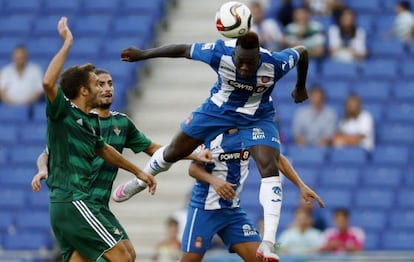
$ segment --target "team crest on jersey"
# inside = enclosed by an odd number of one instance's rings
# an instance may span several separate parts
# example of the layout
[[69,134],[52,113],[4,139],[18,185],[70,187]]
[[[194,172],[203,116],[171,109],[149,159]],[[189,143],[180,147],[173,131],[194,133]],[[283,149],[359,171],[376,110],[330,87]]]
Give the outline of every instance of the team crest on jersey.
[[120,135],[121,131],[121,129],[117,126],[116,125],[113,129],[114,133],[118,136]]
[[252,135],[252,139],[255,140],[265,139],[265,135],[264,131],[260,128],[256,128],[258,127],[254,128],[253,127]]
[[115,227],[113,229],[113,233],[117,235],[121,235],[121,233],[119,229]]
[[198,236],[195,241],[194,243],[194,247],[197,249],[201,249],[203,246],[202,237]]

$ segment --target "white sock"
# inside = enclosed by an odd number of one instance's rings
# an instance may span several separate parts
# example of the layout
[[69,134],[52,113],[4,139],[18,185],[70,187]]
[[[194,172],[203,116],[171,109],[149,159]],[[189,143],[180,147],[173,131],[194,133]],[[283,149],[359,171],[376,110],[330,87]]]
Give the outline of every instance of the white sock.
[[165,148],[165,146],[159,149],[153,154],[151,158],[147,163],[143,171],[154,176],[169,169],[173,163],[167,162],[164,159],[163,155]]
[[276,233],[278,226],[280,217],[280,213],[282,201],[282,191],[281,180],[280,176],[275,176],[273,177],[262,178],[259,196],[260,202],[263,208],[264,220],[264,226],[263,241],[268,241],[274,244],[276,237]]

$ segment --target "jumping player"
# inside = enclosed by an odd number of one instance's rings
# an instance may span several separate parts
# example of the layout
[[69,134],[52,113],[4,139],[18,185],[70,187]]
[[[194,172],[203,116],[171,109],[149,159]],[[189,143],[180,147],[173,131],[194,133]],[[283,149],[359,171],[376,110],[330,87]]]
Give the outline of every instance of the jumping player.
[[[148,163],[144,170],[153,175],[157,174],[168,169],[172,164],[190,153],[199,145],[206,141],[210,141],[219,134],[231,128],[237,127],[243,141],[256,162],[262,178],[260,192],[260,199],[264,212],[264,226],[265,230],[262,243],[257,252],[266,259],[278,257],[274,252],[275,236],[279,221],[281,202],[271,200],[277,197],[275,188],[282,188],[278,170],[278,165],[280,146],[279,135],[274,122],[274,109],[270,96],[275,86],[276,82],[297,65],[297,82],[292,94],[295,102],[300,103],[308,98],[305,86],[308,66],[308,53],[305,47],[299,46],[278,52],[273,52],[260,48],[257,34],[250,32],[236,40],[227,41],[219,40],[214,43],[203,43],[170,45],[144,50],[133,47],[128,48],[122,51],[121,60],[131,62],[160,57],[182,57],[200,61],[209,65],[218,75],[217,81],[213,86],[210,97],[186,120],[181,125],[181,130],[173,139],[168,146],[162,148],[156,152]],[[133,180],[118,187],[113,195],[114,201],[124,201],[141,190],[141,185],[139,181]],[[317,196],[299,180],[293,178],[292,182],[297,185],[308,201]]]

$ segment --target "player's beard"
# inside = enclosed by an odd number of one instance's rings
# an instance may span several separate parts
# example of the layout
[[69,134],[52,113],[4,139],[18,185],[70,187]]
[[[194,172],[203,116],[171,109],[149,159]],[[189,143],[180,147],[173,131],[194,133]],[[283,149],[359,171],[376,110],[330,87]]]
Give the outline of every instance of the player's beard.
[[102,103],[97,106],[97,107],[101,109],[109,109],[111,107],[111,103]]

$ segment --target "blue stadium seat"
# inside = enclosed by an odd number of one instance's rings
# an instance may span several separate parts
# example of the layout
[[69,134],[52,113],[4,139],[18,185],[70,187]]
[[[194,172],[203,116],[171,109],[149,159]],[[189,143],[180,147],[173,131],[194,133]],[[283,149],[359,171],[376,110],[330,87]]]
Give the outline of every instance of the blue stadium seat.
[[297,207],[300,201],[300,196],[299,192],[297,188],[288,189],[284,188],[283,191],[283,195],[282,206],[291,209],[293,209]]
[[411,103],[394,103],[387,106],[387,110],[385,111],[386,117],[386,119],[394,121],[410,121],[414,124],[414,105]]
[[10,156],[10,162],[11,164],[20,165],[29,165],[33,166],[36,162],[37,158],[40,153],[44,151],[45,145],[41,144],[37,146],[32,145],[28,146],[29,145],[15,145],[12,149],[11,147]]
[[406,208],[414,208],[414,200],[413,202],[414,196],[414,190],[413,192],[412,188],[400,188],[397,193],[397,203],[399,207]]
[[121,6],[121,13],[128,14],[153,14],[156,18],[157,20],[161,18],[164,14],[165,10],[165,7],[164,0],[142,1],[135,1],[123,0]]
[[291,125],[292,118],[297,110],[299,108],[297,104],[293,103],[293,101],[289,102],[283,103],[278,103],[277,108],[276,106],[277,110],[278,120],[279,120],[281,125]]
[[0,127],[0,135],[1,133],[0,139],[0,143],[1,145],[5,145],[6,144],[11,145],[15,144],[18,140],[18,133],[17,131],[19,130],[18,125],[8,124],[2,124]]
[[364,250],[370,251],[371,250],[379,250],[380,246],[380,235],[377,230],[365,230],[364,228],[366,238],[365,241]]
[[369,60],[366,60],[363,64],[363,70],[364,76],[369,77],[373,79],[391,79],[395,78],[398,74],[397,72],[398,66],[398,62],[392,59],[373,59]]
[[[409,165],[404,169],[403,170],[403,184],[407,186],[413,186],[414,188],[414,174],[413,176],[412,171],[414,167],[413,165]],[[414,153],[412,156],[412,162],[414,162],[413,160],[414,158]]]
[[388,82],[380,81],[365,81],[363,82],[359,82],[354,85],[353,92],[359,95],[364,103],[367,102],[383,102],[387,101],[390,97],[390,93],[391,87],[389,83]]
[[[381,15],[381,19],[376,19],[375,22],[374,20],[377,31],[378,32],[385,32],[391,30],[393,27],[395,16],[393,13],[389,13],[387,14],[383,14]],[[385,1],[383,2],[388,2],[386,1]],[[394,2],[393,0],[392,2]],[[384,40],[383,38],[382,40]]]
[[40,123],[29,123],[24,126],[24,128],[20,129],[20,137],[22,142],[31,143],[42,144],[46,144],[46,124]]
[[[119,62],[120,60],[121,51],[126,48],[130,46],[135,46],[141,48],[145,48],[146,43],[135,35],[131,37],[120,37],[107,42],[103,43],[103,55],[109,58],[115,59]],[[125,62],[121,62],[119,63],[124,63]]]
[[342,148],[334,148],[329,151],[329,152],[331,163],[336,164],[362,164],[366,162],[367,160],[367,152],[363,149],[359,147],[346,147]]
[[0,146],[0,164],[4,164],[8,163],[8,151],[4,146]]
[[61,17],[60,15],[46,15],[48,16],[44,16],[37,18],[34,22],[34,26],[31,35],[36,37],[47,36],[53,36],[56,40],[56,34],[57,34],[56,30],[56,26],[58,22]]
[[[414,79],[414,75],[412,73],[412,69],[414,65],[414,61],[410,60],[401,61],[401,63],[402,63],[400,68],[403,75],[408,78]],[[411,49],[412,50],[414,50],[414,43]]]
[[41,4],[42,0],[32,0],[28,1],[24,0],[13,0],[11,1],[7,1],[5,7],[4,12],[8,14],[8,15],[17,14],[32,14],[38,12],[41,6]]
[[4,189],[0,191],[0,209],[3,210],[8,210],[6,209],[12,210],[16,210],[23,207],[26,201],[25,196],[24,190],[14,189],[13,190],[9,189]]
[[378,164],[399,165],[403,165],[407,163],[409,159],[410,153],[409,149],[403,146],[388,146],[378,145],[372,153],[372,159],[374,164]]
[[[392,89],[395,100],[398,101],[410,102],[414,101],[414,80],[412,81],[401,81],[395,84]],[[412,65],[414,69],[414,63]]]
[[313,168],[310,166],[304,165],[306,166],[295,165],[295,168],[297,172],[302,179],[307,185],[312,186],[313,186],[318,183],[320,170],[318,169],[320,168]]
[[369,52],[370,52],[372,56],[379,57],[390,57],[394,58],[403,57],[405,54],[405,52],[403,44],[397,39],[378,39],[377,37],[377,39],[371,42]]
[[353,0],[348,0],[347,2],[352,9],[356,10],[357,13],[375,13],[381,11],[380,6],[381,8],[381,0],[371,0],[367,1]]
[[20,233],[8,236],[3,240],[5,249],[10,250],[29,250],[50,249],[52,246],[52,239],[49,233],[49,236],[43,233]]
[[32,25],[33,17],[29,15],[14,15],[10,16],[0,17],[0,35],[4,35],[10,37],[23,37],[28,35],[32,27]]
[[11,106],[3,104],[0,104],[0,122],[5,123],[24,123],[28,120],[29,114],[29,107],[21,106]]
[[35,232],[50,232],[51,230],[50,223],[49,212],[45,211],[36,211],[32,210],[30,211],[26,211],[18,213],[16,217],[16,226],[18,231]]
[[[102,55],[100,51],[101,46],[102,44],[102,40],[98,37],[88,37],[84,36],[86,37],[81,37],[77,38],[72,47],[70,55],[71,59],[76,58],[81,58],[86,62],[85,58],[87,57],[87,59],[92,59],[98,57]],[[66,65],[71,66],[77,64],[85,64],[83,63],[76,63],[74,64],[67,61]]]
[[[63,15],[73,14],[77,12],[80,5],[80,0],[73,0],[69,1],[65,0],[46,0],[43,7],[43,11],[48,14],[52,14]],[[70,22],[70,17],[69,20]]]
[[274,104],[285,103],[293,103],[291,93],[295,85],[296,80],[292,80],[285,78],[283,78],[279,81],[278,81],[273,91],[272,96],[273,102]]
[[321,86],[325,92],[326,96],[326,98],[328,102],[343,103],[350,92],[350,83],[348,82],[340,82],[332,80],[333,81],[325,81]]
[[[281,231],[285,229],[290,226],[291,226],[294,220],[294,210],[290,209],[284,209],[283,212],[281,212],[279,224],[279,228],[278,232],[283,232]],[[279,236],[281,235],[279,234],[278,234]]]
[[358,76],[358,68],[356,64],[350,63],[344,63],[331,60],[326,60],[324,64],[323,65],[323,75],[332,79],[347,79],[354,78]]
[[402,178],[402,171],[400,168],[387,166],[388,165],[380,166],[367,166],[363,171],[362,180],[364,184],[368,186],[391,187],[397,187],[400,185]]
[[1,32],[0,34],[1,38],[0,45],[0,56],[8,60],[5,60],[6,64],[11,62],[11,59],[12,53],[16,46],[23,45],[25,42],[25,38],[21,36],[10,37],[5,35],[1,35]]
[[385,250],[414,250],[414,231],[398,230],[388,230],[383,233],[382,242],[382,249]]
[[2,210],[2,211],[0,214],[0,235],[2,235],[8,232],[14,228],[14,214],[11,212],[7,212],[6,210]]
[[374,208],[387,209],[392,207],[394,203],[394,194],[392,190],[383,186],[382,188],[373,189],[371,188],[360,188],[356,193],[355,202],[358,207],[363,208]]
[[288,150],[288,154],[294,165],[299,164],[309,164],[316,165],[324,163],[324,162],[326,158],[326,148],[314,147],[289,146]]
[[319,181],[322,185],[328,187],[333,186],[344,187],[349,186],[347,187],[352,187],[357,185],[359,181],[360,177],[360,171],[358,168],[354,168],[347,166],[340,167],[342,166],[332,165],[334,166],[325,166],[322,171]]
[[324,201],[326,206],[332,209],[342,207],[348,207],[351,205],[353,192],[347,189],[345,189],[341,187],[337,188],[330,187],[327,187],[323,188],[318,188],[318,192],[320,196]]
[[373,21],[375,17],[373,15],[367,14],[358,14],[357,21],[358,27],[360,27],[364,29],[366,33],[369,33],[373,31],[374,29],[374,21]]
[[138,38],[138,42],[133,44],[142,48],[146,48],[149,44],[153,42],[155,35],[154,24],[155,26],[154,16],[151,14],[144,15],[131,15],[119,18],[114,23],[114,27],[112,33],[119,37],[133,37]]
[[47,212],[49,205],[49,193],[46,185],[45,182],[42,182],[42,187],[41,191],[35,193],[31,192],[29,192],[30,196],[27,201],[26,204],[27,207],[33,210],[39,210],[37,211],[46,210]]
[[401,229],[414,230],[414,222],[413,224],[414,218],[414,210],[412,209],[409,209],[405,210],[393,210],[393,211],[390,215],[390,224],[391,228],[396,229]]
[[375,122],[377,123],[383,120],[384,114],[384,106],[382,103],[374,102],[370,102],[366,103],[364,100],[363,105],[363,109],[368,111],[372,116]]
[[[101,37],[105,35],[108,31],[112,16],[100,15],[91,15],[89,16],[82,16],[77,18],[75,22],[74,30],[73,30],[75,35],[82,36],[90,36],[88,37],[95,36],[99,36]],[[75,40],[74,43],[76,42]]]
[[387,123],[383,125],[379,125],[379,128],[377,132],[378,136],[378,140],[380,143],[397,144],[407,144],[414,143],[414,124],[397,123],[389,122],[384,122]]
[[62,40],[59,38],[55,37],[34,37],[28,40],[27,46],[30,57],[34,59],[35,60],[39,58],[48,57],[49,60],[53,58],[57,51],[61,48],[62,44]]
[[46,123],[46,103],[38,103],[34,105],[33,108],[32,122],[41,123]]
[[385,228],[387,224],[387,212],[382,210],[360,209],[353,209],[351,215],[352,225],[357,226],[364,229],[375,230],[381,230]]
[[118,10],[119,2],[118,0],[107,0],[103,1],[88,1],[82,2],[82,12],[87,15],[92,14],[96,14],[96,13],[100,14],[105,13],[114,13]]
[[7,167],[0,167],[0,173],[2,174],[0,177],[0,185],[5,188],[30,189],[30,184],[33,176],[36,172],[36,170],[35,166],[31,167],[9,167],[5,166]]

